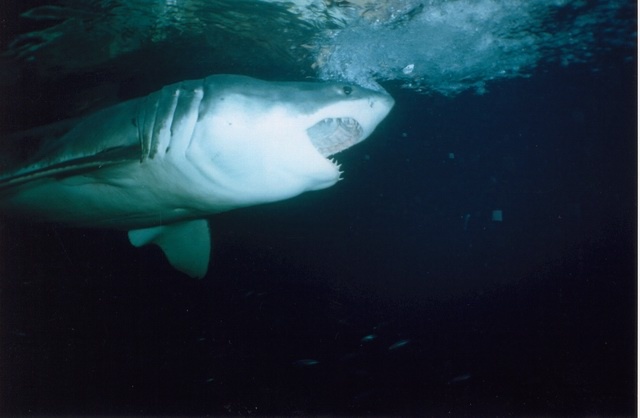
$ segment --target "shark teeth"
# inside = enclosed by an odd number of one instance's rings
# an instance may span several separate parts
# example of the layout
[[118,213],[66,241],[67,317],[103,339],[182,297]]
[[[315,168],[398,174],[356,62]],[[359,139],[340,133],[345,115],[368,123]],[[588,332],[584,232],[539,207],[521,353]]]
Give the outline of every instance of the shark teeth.
[[307,133],[313,145],[323,156],[328,157],[350,147],[361,140],[363,131],[361,126],[355,119],[346,117],[340,118],[326,118],[307,129]]
[[338,180],[342,180],[342,174],[344,173],[341,169],[341,164],[334,158],[329,158],[329,161],[335,166],[338,171],[339,178],[338,179]]

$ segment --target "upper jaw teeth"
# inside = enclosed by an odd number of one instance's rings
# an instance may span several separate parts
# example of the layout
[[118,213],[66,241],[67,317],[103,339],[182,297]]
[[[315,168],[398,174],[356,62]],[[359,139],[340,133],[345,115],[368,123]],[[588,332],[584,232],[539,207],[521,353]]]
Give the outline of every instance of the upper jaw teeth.
[[362,128],[358,122],[354,119],[349,117],[342,117],[338,118],[326,118],[307,129],[308,136],[314,146],[323,156],[327,157],[343,150],[359,142],[362,136]]

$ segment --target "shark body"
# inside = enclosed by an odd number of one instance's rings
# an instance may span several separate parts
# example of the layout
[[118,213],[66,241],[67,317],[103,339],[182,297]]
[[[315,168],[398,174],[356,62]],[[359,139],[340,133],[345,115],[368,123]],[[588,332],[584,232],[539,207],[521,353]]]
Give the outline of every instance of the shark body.
[[[365,139],[388,114],[394,103],[389,94],[337,83],[270,82],[234,75],[214,75],[204,79],[186,81],[170,85],[145,97],[124,102],[69,124],[57,124],[56,138],[41,141],[25,160],[12,156],[0,159],[5,168],[0,176],[0,210],[32,220],[59,222],[76,226],[127,229],[132,245],[139,246],[153,243],[160,246],[173,267],[193,277],[202,277],[207,273],[211,243],[206,217],[227,210],[291,198],[304,192],[330,187],[340,179],[339,166],[329,157]],[[36,129],[39,136],[48,130]]]

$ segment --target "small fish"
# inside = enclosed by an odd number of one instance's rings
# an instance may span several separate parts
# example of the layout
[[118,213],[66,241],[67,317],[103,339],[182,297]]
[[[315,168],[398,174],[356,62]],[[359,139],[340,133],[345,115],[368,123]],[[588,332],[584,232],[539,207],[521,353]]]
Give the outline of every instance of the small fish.
[[375,334],[370,334],[365,336],[359,341],[366,343],[371,342],[377,338],[377,335]]
[[405,346],[410,343],[410,340],[408,339],[404,339],[396,342],[390,346],[389,346],[388,350],[394,350]]
[[297,367],[307,367],[314,366],[320,363],[318,362],[320,361],[313,359],[299,359],[301,360],[294,361],[292,364]]
[[448,385],[453,385],[462,383],[467,381],[470,380],[472,376],[471,373],[467,373],[454,377],[447,382]]

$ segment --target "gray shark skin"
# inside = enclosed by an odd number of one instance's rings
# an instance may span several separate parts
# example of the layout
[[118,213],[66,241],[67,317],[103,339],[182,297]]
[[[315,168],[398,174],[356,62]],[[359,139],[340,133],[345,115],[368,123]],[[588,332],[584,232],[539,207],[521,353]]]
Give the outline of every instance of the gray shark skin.
[[215,75],[202,79],[175,83],[145,97],[124,102],[68,124],[56,124],[55,129],[38,128],[32,131],[42,139],[25,159],[16,157],[9,140],[0,149],[0,210],[10,216],[19,216],[28,220],[58,222],[74,226],[127,229],[132,245],[139,246],[153,243],[160,246],[173,267],[193,277],[202,277],[207,273],[211,244],[207,216],[232,209],[287,199],[305,192],[330,187],[340,179],[339,166],[329,157],[367,138],[393,107],[394,101],[387,93],[339,83],[270,82],[234,75]]

